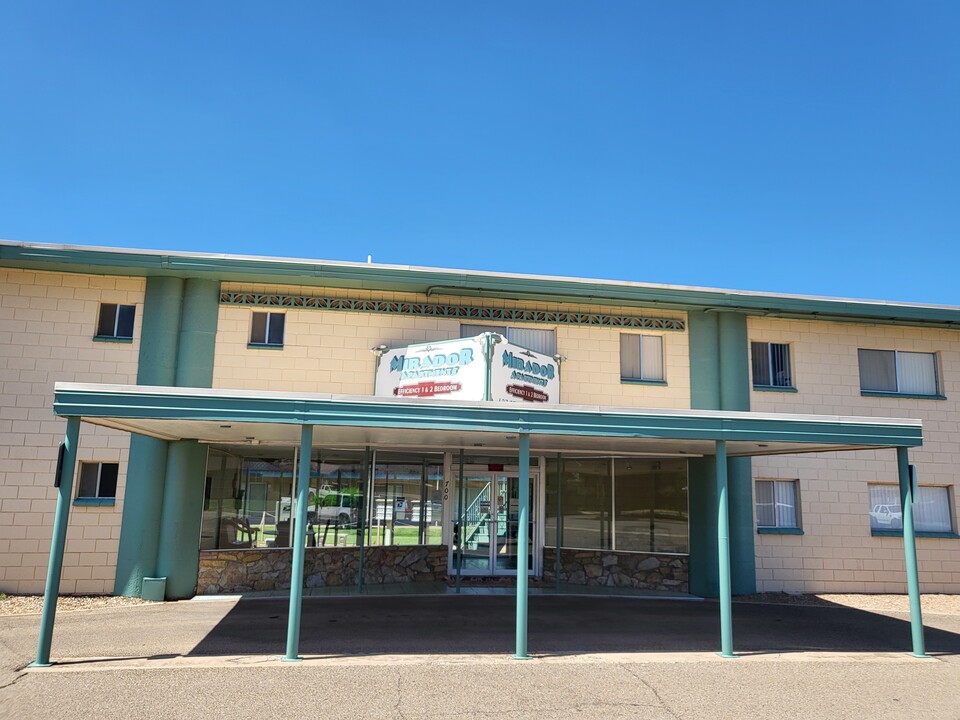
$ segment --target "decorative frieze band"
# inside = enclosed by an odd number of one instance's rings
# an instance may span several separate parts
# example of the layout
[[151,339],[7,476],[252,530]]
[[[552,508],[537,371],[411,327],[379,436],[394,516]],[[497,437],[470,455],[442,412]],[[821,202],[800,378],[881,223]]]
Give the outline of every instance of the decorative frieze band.
[[491,321],[600,326],[675,331],[683,331],[686,327],[683,319],[559,311],[548,311],[511,308],[481,307],[445,304],[362,299],[350,299],[327,297],[239,292],[221,292],[220,304],[262,307],[291,308],[379,313]]

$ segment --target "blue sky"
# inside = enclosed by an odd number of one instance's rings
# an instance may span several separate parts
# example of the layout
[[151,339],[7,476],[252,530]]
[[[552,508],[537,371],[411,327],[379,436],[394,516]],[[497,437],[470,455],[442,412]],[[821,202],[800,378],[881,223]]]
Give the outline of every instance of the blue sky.
[[956,278],[960,249],[960,2],[491,2],[181,3],[21,2],[0,6],[0,237],[13,240],[355,260],[565,275],[960,305]]

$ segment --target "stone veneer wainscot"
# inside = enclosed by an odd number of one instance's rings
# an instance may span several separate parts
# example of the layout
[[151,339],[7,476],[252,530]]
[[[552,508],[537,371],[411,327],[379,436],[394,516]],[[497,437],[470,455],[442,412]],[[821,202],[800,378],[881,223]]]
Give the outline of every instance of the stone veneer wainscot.
[[[562,549],[560,581],[572,585],[620,587],[687,593],[689,588],[688,581],[689,564],[687,556],[629,553],[599,550]],[[555,549],[544,547],[543,573],[545,581],[555,579]]]

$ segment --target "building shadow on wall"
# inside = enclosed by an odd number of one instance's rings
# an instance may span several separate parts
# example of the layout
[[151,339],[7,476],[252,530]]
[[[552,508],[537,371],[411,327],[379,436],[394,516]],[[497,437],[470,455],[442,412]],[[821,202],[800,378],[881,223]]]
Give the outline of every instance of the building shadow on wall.
[[[299,652],[306,657],[373,655],[511,654],[515,646],[515,600],[508,596],[447,595],[439,596],[369,596],[304,598]],[[616,597],[531,596],[529,600],[529,652],[535,655],[640,652],[715,652],[719,650],[719,608],[715,602],[685,602]],[[744,654],[811,652],[878,652],[909,653],[912,647],[909,621],[840,606],[800,606],[738,603],[734,605],[734,650]],[[288,600],[280,599],[243,599],[191,650],[190,656],[283,654],[286,640]],[[950,618],[949,630],[928,627],[924,633],[929,654],[960,654],[960,618]]]

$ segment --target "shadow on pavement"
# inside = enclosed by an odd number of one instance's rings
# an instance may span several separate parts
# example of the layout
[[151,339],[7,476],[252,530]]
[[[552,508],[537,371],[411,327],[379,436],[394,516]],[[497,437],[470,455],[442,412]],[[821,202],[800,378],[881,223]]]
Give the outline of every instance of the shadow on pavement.
[[[430,596],[306,598],[303,603],[300,654],[306,656],[405,654],[511,654],[515,639],[515,602],[511,596],[446,595]],[[719,609],[715,602],[677,602],[608,597],[532,596],[529,602],[529,652],[537,655],[632,652],[716,652],[719,648]],[[811,651],[836,652],[910,652],[910,622],[846,607],[810,607],[779,605],[734,604],[734,640],[736,652],[754,654]],[[268,654],[283,654],[286,640],[288,600],[279,599],[243,599],[191,650],[190,656]],[[925,632],[927,651],[932,654],[960,654],[960,634],[928,627]]]

